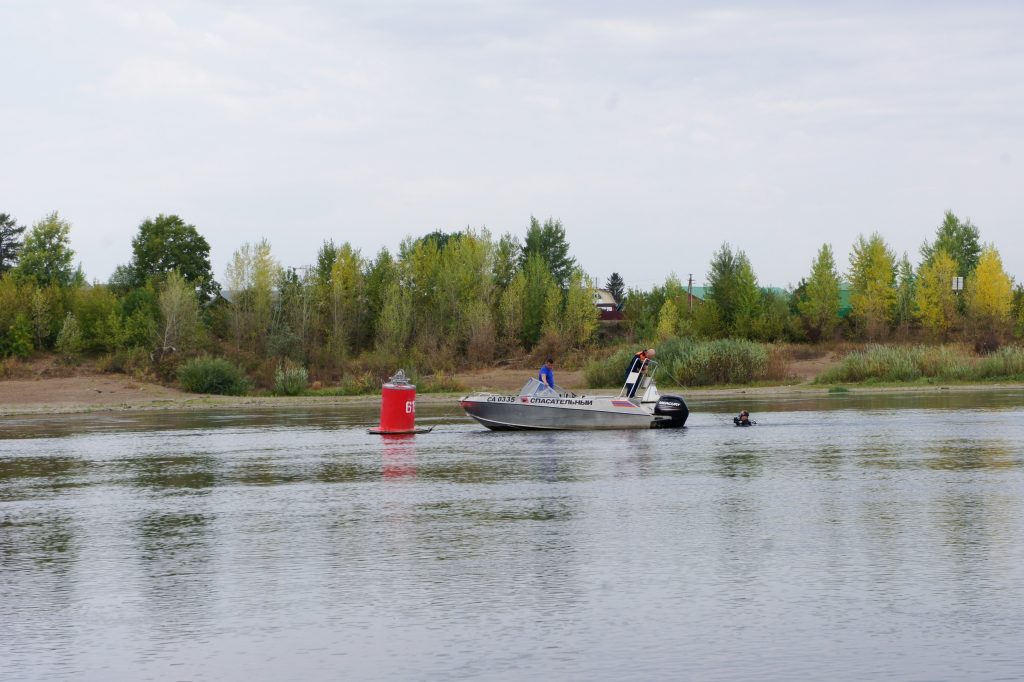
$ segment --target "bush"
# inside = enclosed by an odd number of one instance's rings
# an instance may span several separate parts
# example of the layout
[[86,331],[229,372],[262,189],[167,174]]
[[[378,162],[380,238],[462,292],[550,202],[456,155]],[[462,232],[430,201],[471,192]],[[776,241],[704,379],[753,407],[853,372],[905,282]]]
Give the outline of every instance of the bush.
[[119,350],[105,355],[97,360],[97,370],[106,373],[117,373],[130,374],[136,376],[144,376],[150,367],[150,355],[145,349],[136,347]]
[[303,366],[290,363],[284,363],[279,365],[274,377],[273,391],[275,395],[288,396],[297,396],[302,394],[307,388],[309,384],[309,378],[307,369]]
[[33,350],[33,341],[32,330],[27,317],[22,313],[18,313],[13,324],[5,336],[0,333],[0,357],[11,356],[24,358],[30,356]]
[[226,359],[207,356],[192,359],[178,367],[177,372],[178,379],[183,389],[190,392],[226,395],[243,395],[249,391],[249,382],[241,369]]
[[381,389],[381,383],[371,372],[364,372],[358,375],[346,375],[339,385],[314,390],[309,392],[313,395],[322,396],[346,396],[379,394]]
[[464,391],[465,387],[458,382],[451,374],[447,374],[442,372],[439,372],[432,375],[419,377],[415,376],[411,377],[412,384],[416,385],[418,393],[454,393]]

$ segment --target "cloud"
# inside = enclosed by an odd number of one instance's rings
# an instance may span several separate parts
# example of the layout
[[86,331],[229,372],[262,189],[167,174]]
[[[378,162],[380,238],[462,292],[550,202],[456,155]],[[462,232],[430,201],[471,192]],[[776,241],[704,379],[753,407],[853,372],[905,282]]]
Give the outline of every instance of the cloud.
[[[971,215],[996,244],[1013,244],[1024,145],[1021,124],[1024,9],[1004,4],[909,6],[791,3],[766,8],[757,3],[612,3],[368,2],[236,3],[196,0],[175,2],[18,3],[0,8],[2,23],[17,27],[4,49],[34,56],[11,71],[0,124],[12,134],[0,183],[19,204],[1,209],[31,218],[61,206],[75,225],[74,238],[88,273],[104,278],[123,257],[140,218],[161,211],[177,211],[209,233],[219,271],[232,249],[255,233],[268,235],[285,263],[307,262],[322,238],[351,239],[368,253],[418,231],[486,224],[497,231],[523,229],[531,214],[563,218],[580,261],[597,274],[620,270],[629,280],[672,271],[701,273],[723,238],[743,243],[765,282],[798,281],[823,238],[835,243],[839,257],[860,231],[882,230],[899,250],[914,251],[947,207]],[[611,244],[640,227],[659,247],[644,265],[625,264]],[[94,233],[121,240],[122,253],[89,237]],[[1024,275],[1024,257],[1005,253],[1008,267]]]

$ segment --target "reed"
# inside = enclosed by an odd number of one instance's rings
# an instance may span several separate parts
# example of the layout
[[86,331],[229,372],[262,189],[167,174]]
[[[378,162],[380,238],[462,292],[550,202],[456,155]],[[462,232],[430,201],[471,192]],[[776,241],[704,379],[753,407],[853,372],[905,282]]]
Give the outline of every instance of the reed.
[[1024,348],[1017,346],[1008,346],[987,357],[979,359],[962,349],[954,346],[914,346],[910,347],[876,345],[848,354],[839,365],[819,375],[814,382],[820,384],[876,382],[896,383],[923,380],[954,381],[972,381],[996,379],[1011,379],[1024,377]]
[[[733,385],[785,379],[787,362],[782,350],[774,345],[739,339],[725,339],[706,341],[678,338],[662,343],[658,348],[657,359],[668,382],[683,386]],[[588,387],[614,387],[622,384],[632,352],[628,349],[622,349],[608,357],[587,364],[584,372]]]
[[273,391],[274,395],[285,396],[298,396],[303,394],[309,385],[309,376],[306,367],[289,362],[285,362],[279,365],[275,373]]

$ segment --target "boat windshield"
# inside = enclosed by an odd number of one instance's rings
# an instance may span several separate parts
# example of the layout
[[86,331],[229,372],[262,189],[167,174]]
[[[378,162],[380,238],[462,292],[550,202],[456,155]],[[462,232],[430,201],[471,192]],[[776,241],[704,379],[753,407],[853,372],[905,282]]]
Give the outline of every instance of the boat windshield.
[[524,384],[519,393],[520,396],[558,396],[557,392],[549,386],[535,378],[531,378]]

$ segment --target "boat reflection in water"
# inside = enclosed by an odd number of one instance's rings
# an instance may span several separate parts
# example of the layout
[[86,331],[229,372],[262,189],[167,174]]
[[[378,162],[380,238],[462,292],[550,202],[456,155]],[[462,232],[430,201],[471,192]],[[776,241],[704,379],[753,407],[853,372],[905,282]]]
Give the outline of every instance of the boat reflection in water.
[[460,404],[467,414],[489,429],[496,430],[575,430],[673,428],[683,427],[689,414],[685,400],[679,395],[660,395],[653,378],[658,364],[652,360],[644,360],[637,371],[630,372],[620,392],[615,396],[579,395],[557,386],[553,388],[535,379],[531,379],[514,395],[487,393],[470,394],[460,399]]

